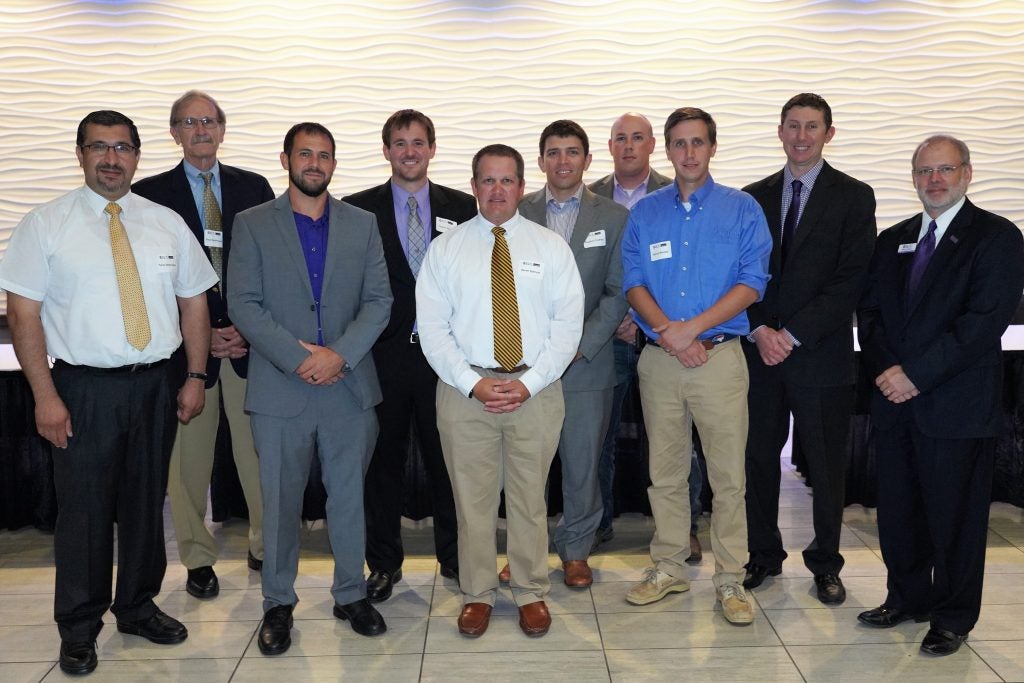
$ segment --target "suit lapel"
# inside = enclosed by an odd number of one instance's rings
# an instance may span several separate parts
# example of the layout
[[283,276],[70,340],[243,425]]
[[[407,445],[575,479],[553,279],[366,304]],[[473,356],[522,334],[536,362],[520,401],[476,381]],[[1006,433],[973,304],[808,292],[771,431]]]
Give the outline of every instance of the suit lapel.
[[772,249],[770,257],[770,273],[777,276],[781,271],[781,204],[783,171],[779,171],[767,179],[763,199],[764,203],[762,207],[764,211],[772,238]]
[[596,217],[595,209],[594,205],[596,201],[595,195],[584,187],[581,199],[579,212],[571,234],[569,243],[574,256],[579,257],[584,248],[584,244],[591,228],[595,225]]
[[528,196],[525,201],[521,203],[519,209],[521,214],[526,218],[538,224],[546,227],[546,209],[545,202],[546,192],[544,188]]
[[185,173],[183,161],[174,170],[172,177],[172,200],[174,204],[173,208],[185,221],[196,236],[201,245],[205,245],[201,219],[200,215],[193,196],[192,190]]
[[[965,237],[965,233],[969,228],[973,214],[973,205],[966,201],[957,213],[939,241],[931,258],[912,297],[908,302],[907,317],[911,316],[925,294],[942,275],[953,259]],[[906,260],[903,280],[905,284],[910,268],[912,258]],[[912,238],[916,240],[920,229],[920,217],[915,224],[919,230]]]
[[[313,298],[312,290],[309,280],[309,275],[290,202],[286,190],[275,202],[275,225],[279,233],[279,237],[284,245],[290,259],[300,274],[300,279],[303,283],[310,302]],[[329,231],[328,240],[328,256],[330,253],[333,245],[336,241]],[[332,207],[331,223],[333,224],[335,212]],[[326,288],[326,282],[322,285]]]
[[387,263],[395,265],[390,275],[396,279],[411,286],[415,286],[415,281],[399,236],[394,207],[394,197],[390,180],[382,185],[376,201],[377,208],[376,213]]
[[[792,259],[806,240],[808,235],[821,225],[820,219],[827,207],[827,197],[832,196],[830,188],[835,184],[835,178],[831,168],[825,161],[821,170],[808,197],[804,208],[800,215],[800,219],[797,225],[792,247],[787,249],[788,260]],[[779,192],[775,194],[779,198],[780,206],[775,209],[776,220],[781,221],[781,186]]]

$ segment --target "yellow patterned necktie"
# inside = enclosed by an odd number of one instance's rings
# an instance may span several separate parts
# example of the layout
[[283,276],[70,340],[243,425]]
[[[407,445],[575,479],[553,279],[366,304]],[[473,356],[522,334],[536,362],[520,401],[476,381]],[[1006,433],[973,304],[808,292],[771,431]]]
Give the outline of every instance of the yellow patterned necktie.
[[517,366],[522,358],[522,341],[517,298],[509,248],[505,239],[505,230],[499,226],[494,226],[491,230],[495,237],[491,263],[494,351],[495,358],[504,370],[511,370]]
[[128,342],[135,348],[142,351],[151,341],[151,331],[139,272],[125,228],[119,217],[122,208],[114,202],[109,202],[104,211],[109,214],[109,229],[111,246],[125,330]]
[[[212,172],[199,173],[204,182],[203,205],[205,229],[218,232],[222,232],[222,214],[211,185]],[[211,263],[219,280],[223,283],[223,248],[211,246],[209,250]]]

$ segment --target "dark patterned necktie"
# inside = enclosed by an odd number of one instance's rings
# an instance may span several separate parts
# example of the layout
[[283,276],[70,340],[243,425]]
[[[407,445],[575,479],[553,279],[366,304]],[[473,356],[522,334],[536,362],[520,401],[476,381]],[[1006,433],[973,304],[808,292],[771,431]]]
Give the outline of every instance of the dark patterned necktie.
[[933,219],[929,224],[925,235],[918,244],[914,253],[910,274],[907,283],[907,298],[912,297],[921,280],[936,247],[936,239],[935,235],[937,227],[936,223]]
[[407,201],[407,206],[409,211],[407,224],[408,260],[413,276],[417,277],[425,255],[427,247],[425,240],[424,227],[418,213],[418,203],[415,197],[410,195]]
[[782,262],[784,265],[788,250],[795,235],[796,227],[799,218],[800,202],[802,183],[800,180],[793,180],[792,185],[792,196],[791,203],[785,217],[783,227],[781,248]]

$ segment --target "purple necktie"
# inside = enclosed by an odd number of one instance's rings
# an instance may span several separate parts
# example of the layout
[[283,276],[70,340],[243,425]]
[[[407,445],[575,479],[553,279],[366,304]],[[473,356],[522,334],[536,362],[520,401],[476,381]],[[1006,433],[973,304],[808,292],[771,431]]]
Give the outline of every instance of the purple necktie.
[[936,244],[935,234],[937,227],[936,223],[933,219],[928,225],[928,229],[925,235],[918,244],[915,250],[911,267],[911,271],[907,283],[907,298],[912,297],[923,275],[934,252]]
[[794,237],[799,215],[802,184],[800,180],[796,179],[792,181],[792,190],[793,188],[791,203],[785,216],[782,235],[781,252],[783,265],[786,260],[787,251],[791,242]]

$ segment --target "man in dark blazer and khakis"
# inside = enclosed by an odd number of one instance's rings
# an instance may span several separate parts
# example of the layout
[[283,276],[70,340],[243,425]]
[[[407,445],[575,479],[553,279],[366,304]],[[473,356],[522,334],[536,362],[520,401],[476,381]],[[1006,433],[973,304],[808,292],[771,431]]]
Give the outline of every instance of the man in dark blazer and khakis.
[[391,164],[392,176],[386,183],[348,196],[343,200],[376,215],[394,299],[389,324],[372,348],[384,399],[377,407],[380,434],[366,479],[366,558],[371,573],[367,580],[367,595],[371,601],[382,601],[391,596],[394,583],[400,579],[404,555],[401,532],[406,464],[412,432],[415,436],[428,474],[436,556],[443,577],[458,579],[457,525],[453,495],[436,424],[436,375],[421,351],[416,324],[415,297],[416,278],[426,250],[433,238],[476,215],[476,202],[472,195],[428,181],[428,166],[436,151],[434,126],[429,116],[407,108],[393,113],[382,126],[383,154]]
[[833,168],[822,158],[823,148],[834,137],[831,109],[821,96],[805,93],[794,96],[783,106],[778,134],[787,158],[784,169],[743,189],[754,197],[764,210],[773,239],[769,282],[763,298],[748,309],[751,332],[743,342],[749,372],[746,501],[749,559],[743,586],[755,589],[768,576],[778,575],[786,555],[778,525],[780,455],[789,435],[790,413],[806,465],[806,475],[813,492],[814,537],[803,553],[804,564],[814,576],[817,599],[826,604],[842,604],[847,594],[839,575],[844,563],[839,547],[844,504],[849,421],[852,410],[855,373],[851,318],[863,289],[876,230],[874,193],[869,186]]
[[579,124],[564,119],[549,124],[540,134],[538,165],[547,178],[545,187],[522,198],[518,211],[526,218],[559,234],[570,246],[582,280],[585,296],[583,333],[577,353],[561,379],[566,412],[558,445],[562,469],[563,513],[553,534],[553,544],[563,564],[563,583],[574,588],[589,587],[593,579],[588,559],[603,512],[598,465],[611,411],[616,380],[612,339],[628,307],[622,291],[621,239],[629,211],[613,201],[592,193],[583,183],[583,175],[591,161],[588,136]]
[[[219,592],[219,582],[213,567],[218,558],[218,547],[204,522],[221,412],[219,406],[222,402],[231,435],[232,453],[249,514],[248,567],[259,572],[263,560],[262,509],[258,464],[248,417],[243,410],[248,362],[248,342],[236,329],[227,315],[227,268],[232,240],[232,226],[236,213],[273,199],[273,190],[262,175],[220,163],[216,156],[225,133],[226,117],[218,103],[208,94],[195,90],[185,93],[170,107],[170,134],[183,149],[183,161],[170,170],[134,183],[133,192],[174,210],[185,220],[214,266],[220,282],[206,292],[212,333],[206,368],[206,410],[186,425],[179,425],[170,463],[168,490],[180,559],[187,570],[186,591],[197,598],[214,598]],[[184,354],[179,350],[171,362],[181,369],[172,376],[185,379]]]
[[910,619],[931,622],[920,649],[935,656],[955,653],[977,622],[980,612],[996,439],[1003,425],[1001,339],[1019,302],[1024,284],[1024,243],[1019,229],[1010,221],[976,207],[965,195],[973,173],[968,145],[948,135],[935,135],[920,143],[912,157],[912,178],[925,211],[880,233],[870,266],[868,288],[858,310],[858,335],[869,376],[876,379],[871,411],[878,467],[878,525],[881,550],[888,572],[888,592],[883,605],[859,614],[860,623],[875,627],[890,627]]

